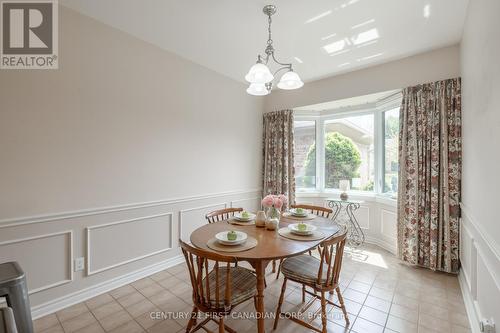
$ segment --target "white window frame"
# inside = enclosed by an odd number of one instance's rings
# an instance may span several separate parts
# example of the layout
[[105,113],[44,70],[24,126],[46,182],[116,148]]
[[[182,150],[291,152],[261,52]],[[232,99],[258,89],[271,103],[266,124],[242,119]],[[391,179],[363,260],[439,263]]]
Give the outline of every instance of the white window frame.
[[367,104],[361,106],[345,107],[333,110],[318,111],[298,110],[295,111],[294,120],[301,121],[315,121],[316,145],[316,188],[296,188],[297,194],[340,194],[340,190],[336,189],[325,189],[324,149],[325,143],[325,121],[351,117],[369,115],[374,115],[374,191],[367,191],[351,190],[350,193],[360,196],[382,196],[391,199],[391,195],[383,193],[384,163],[384,112],[400,107],[402,96],[400,90],[390,96],[376,102]]

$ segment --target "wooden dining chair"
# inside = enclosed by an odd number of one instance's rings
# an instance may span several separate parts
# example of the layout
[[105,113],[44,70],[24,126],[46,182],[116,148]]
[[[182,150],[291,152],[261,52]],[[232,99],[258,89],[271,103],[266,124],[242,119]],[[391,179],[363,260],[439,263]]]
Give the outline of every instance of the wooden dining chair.
[[[207,219],[208,223],[213,223],[222,221],[227,220],[232,217],[233,217],[235,213],[240,212],[241,212],[245,209],[242,208],[226,208],[224,209],[216,210],[206,214],[205,218]],[[238,266],[238,262],[236,261],[234,266]],[[267,287],[267,283],[264,279],[265,286]],[[254,273],[255,275],[255,271],[253,271]]]
[[[193,306],[191,317],[186,328],[186,333],[194,332],[202,328],[208,332],[204,325],[212,320],[218,324],[218,328],[219,333],[227,331],[231,333],[237,333],[232,329],[224,324],[224,317],[230,314],[234,307],[253,298],[255,305],[256,299],[256,279],[254,274],[248,269],[241,267],[231,267],[230,264],[236,262],[236,258],[221,255],[201,249],[193,247],[179,240],[188,268],[190,278],[193,290],[192,294]],[[199,310],[206,314],[208,317],[197,325],[197,319]]]
[[[328,218],[332,218],[333,216],[333,211],[332,209],[320,206],[309,205],[305,204],[297,204],[289,206],[292,208],[301,208],[308,211],[313,214],[321,217]],[[281,258],[276,275],[276,279],[278,279],[281,271],[281,267],[283,260]],[[312,255],[312,251],[315,249],[309,250],[309,255]],[[319,253],[320,249],[316,248]]]
[[327,218],[331,218],[333,214],[333,210],[332,209],[320,206],[309,205],[305,204],[297,204],[295,205],[291,205],[291,208],[301,208],[308,211],[313,214],[319,216]]
[[[305,303],[305,293],[313,296],[309,302],[302,307],[301,313],[304,313],[315,301],[319,299],[321,303],[321,316],[322,328],[321,330],[310,324],[317,317],[319,310],[317,311],[309,322],[304,321],[295,316],[287,316],[293,321],[312,330],[322,333],[327,333],[326,305],[328,304],[340,308],[345,316],[346,326],[350,325],[346,309],[339,285],[339,278],[341,270],[343,254],[346,240],[347,231],[343,230],[340,234],[337,234],[320,243],[321,253],[320,259],[315,258],[305,254],[285,259],[281,267],[284,278],[274,323],[274,329],[276,329],[281,312],[287,281],[290,280],[302,284],[302,302]],[[325,293],[334,291],[337,293],[339,304],[334,303],[329,299],[325,297]],[[306,290],[306,286],[311,288],[314,292]]]
[[233,217],[236,212],[242,212],[244,208],[226,208],[224,209],[216,210],[209,213],[205,215],[206,220],[207,219],[208,223],[213,223],[229,219],[229,218]]

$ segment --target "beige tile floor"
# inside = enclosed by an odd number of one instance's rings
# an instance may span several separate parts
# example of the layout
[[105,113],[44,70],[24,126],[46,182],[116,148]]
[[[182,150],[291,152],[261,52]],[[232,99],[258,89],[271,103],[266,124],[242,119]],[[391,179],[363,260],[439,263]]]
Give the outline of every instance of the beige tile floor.
[[[455,333],[470,332],[469,326],[457,278],[451,275],[432,272],[428,270],[408,267],[402,264],[391,254],[377,247],[368,245],[356,251],[347,251],[341,275],[341,287],[346,302],[348,314],[351,323],[346,329],[343,316],[338,309],[331,310],[328,315],[328,332],[351,332],[355,333],[392,332],[446,332]],[[187,321],[181,315],[169,318],[168,313],[188,313],[191,309],[191,288],[184,263],[155,274],[37,320],[34,324],[36,332],[80,332],[121,332],[125,333],[142,332],[184,332]],[[256,326],[253,314],[253,301],[241,305],[235,309],[235,316],[226,320],[227,324],[239,332],[256,332]],[[275,311],[283,279],[276,280],[269,267],[265,300],[266,311],[271,314]],[[301,304],[301,293],[298,285],[290,283],[287,289],[283,310],[291,312],[297,311]],[[280,319],[276,332],[304,332],[306,329],[286,319]],[[266,319],[266,331],[272,331],[273,319]],[[319,327],[321,321],[318,317],[312,324]],[[314,312],[320,304],[314,304],[309,312]],[[164,318],[154,318],[155,314],[161,317],[162,312],[168,316]],[[215,325],[209,325],[209,329],[216,330]]]

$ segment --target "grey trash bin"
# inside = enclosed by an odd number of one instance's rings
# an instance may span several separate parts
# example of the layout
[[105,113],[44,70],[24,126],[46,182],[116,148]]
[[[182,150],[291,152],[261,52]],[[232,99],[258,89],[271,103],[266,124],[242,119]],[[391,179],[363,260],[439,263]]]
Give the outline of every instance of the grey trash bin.
[[0,297],[5,297],[7,302],[8,307],[12,308],[18,333],[33,333],[33,325],[31,315],[31,310],[29,300],[25,274],[17,262],[8,262],[0,264]]
[[14,319],[14,315],[12,309],[9,307],[2,307],[4,308],[0,308],[0,333],[16,333],[19,331],[17,331]]

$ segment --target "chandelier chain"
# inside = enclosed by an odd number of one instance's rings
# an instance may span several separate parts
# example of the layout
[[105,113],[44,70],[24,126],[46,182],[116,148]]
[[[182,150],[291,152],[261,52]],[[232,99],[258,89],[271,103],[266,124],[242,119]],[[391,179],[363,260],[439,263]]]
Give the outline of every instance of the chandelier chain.
[[271,27],[272,21],[270,13],[268,16],[268,39],[267,44],[270,45],[273,43],[271,29]]

